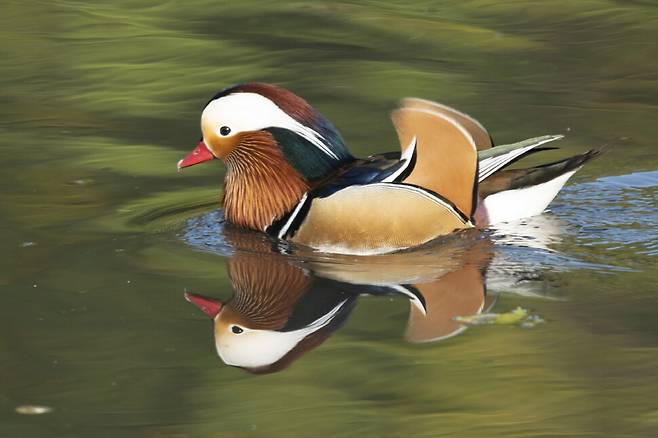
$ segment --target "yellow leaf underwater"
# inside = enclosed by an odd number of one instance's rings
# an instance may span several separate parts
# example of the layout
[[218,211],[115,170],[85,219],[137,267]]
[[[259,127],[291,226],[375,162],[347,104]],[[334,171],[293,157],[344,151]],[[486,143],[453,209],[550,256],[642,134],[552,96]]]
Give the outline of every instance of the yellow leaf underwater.
[[544,322],[539,316],[530,314],[527,309],[518,307],[508,312],[498,314],[494,313],[489,313],[466,316],[459,316],[454,318],[455,321],[468,325],[483,325],[487,324],[504,325],[519,325],[528,328],[534,327],[536,324]]

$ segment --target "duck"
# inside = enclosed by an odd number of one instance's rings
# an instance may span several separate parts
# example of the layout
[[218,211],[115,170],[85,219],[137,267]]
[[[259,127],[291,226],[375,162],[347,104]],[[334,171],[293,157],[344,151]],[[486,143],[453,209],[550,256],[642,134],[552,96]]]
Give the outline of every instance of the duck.
[[201,139],[191,153],[177,163],[178,170],[213,160],[221,160],[226,167],[222,204],[226,221],[235,226],[266,233],[275,238],[324,252],[365,255],[399,251],[425,244],[435,239],[469,228],[484,228],[542,213],[573,174],[601,151],[596,149],[543,165],[519,169],[507,169],[511,164],[533,153],[556,148],[545,145],[561,139],[563,135],[546,135],[507,145],[494,146],[491,135],[475,118],[441,103],[419,98],[405,98],[391,116],[401,150],[359,158],[352,155],[338,129],[307,101],[287,89],[267,83],[243,83],[221,90],[208,101],[201,114]]
[[[467,329],[457,318],[477,315],[488,311],[495,301],[495,295],[486,294],[485,275],[492,258],[492,244],[485,239],[454,240],[429,254],[423,251],[413,254],[419,263],[409,266],[407,254],[401,252],[367,257],[357,270],[347,259],[299,258],[272,251],[267,242],[255,236],[228,229],[226,234],[236,252],[227,262],[227,272],[233,291],[232,297],[222,300],[186,291],[184,297],[212,320],[215,351],[224,364],[242,369],[253,374],[268,374],[282,371],[306,354],[320,346],[345,325],[361,298],[388,299],[397,297],[402,302],[407,301],[409,309],[404,339],[411,343],[433,343],[455,336]],[[391,269],[382,276],[382,266],[407,266],[400,270]]]

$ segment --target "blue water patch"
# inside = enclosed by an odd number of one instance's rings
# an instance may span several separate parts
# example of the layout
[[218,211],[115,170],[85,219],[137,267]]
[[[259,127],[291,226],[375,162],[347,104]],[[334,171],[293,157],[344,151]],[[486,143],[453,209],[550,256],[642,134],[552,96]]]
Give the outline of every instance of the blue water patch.
[[633,173],[625,175],[604,177],[592,182],[573,185],[565,187],[550,209],[570,226],[570,230],[574,230],[581,244],[602,247],[612,250],[631,249],[639,254],[658,255],[658,171]]
[[188,244],[200,250],[215,253],[219,255],[228,257],[234,255],[234,247],[225,239],[224,228],[225,221],[222,210],[216,210],[187,220],[181,232],[180,237]]

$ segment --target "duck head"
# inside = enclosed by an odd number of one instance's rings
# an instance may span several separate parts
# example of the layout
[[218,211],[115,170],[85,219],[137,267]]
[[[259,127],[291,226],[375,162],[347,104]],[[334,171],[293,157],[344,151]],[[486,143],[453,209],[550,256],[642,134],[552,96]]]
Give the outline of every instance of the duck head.
[[216,352],[225,364],[242,368],[253,373],[263,374],[282,370],[304,354],[324,342],[348,315],[355,298],[336,291],[317,290],[313,277],[303,270],[278,259],[242,254],[229,262],[229,275],[235,292],[233,297],[225,302],[194,294],[186,293],[185,298],[213,320]]
[[269,84],[250,83],[230,87],[214,95],[204,109],[201,118],[202,139],[191,153],[178,163],[179,169],[215,159],[221,159],[226,166],[225,187],[223,203],[227,219],[237,225],[262,231],[293,208],[315,181],[322,179],[347,162],[353,159],[347,150],[340,134],[332,124],[303,99],[289,91]]
[[[238,309],[234,308],[229,304],[224,307],[222,302],[213,300],[224,309],[213,317],[214,323],[215,346],[218,355],[225,364],[242,368],[253,373],[262,374],[280,371],[307,352],[319,345],[326,340],[335,328],[334,320],[351,306],[345,306],[345,301],[340,302],[324,315],[306,325],[293,329],[281,328],[277,329],[264,327],[256,321],[251,320]],[[204,305],[199,303],[211,300],[202,296],[188,293],[185,298],[202,309],[205,314]]]

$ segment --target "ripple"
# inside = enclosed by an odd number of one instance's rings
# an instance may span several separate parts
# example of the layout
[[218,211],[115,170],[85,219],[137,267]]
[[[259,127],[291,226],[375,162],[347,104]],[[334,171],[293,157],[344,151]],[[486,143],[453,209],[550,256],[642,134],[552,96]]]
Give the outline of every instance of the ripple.
[[565,220],[576,233],[582,245],[602,247],[612,250],[632,250],[638,253],[653,256],[658,254],[658,171],[650,171],[601,178],[595,181],[566,187],[552,209],[557,215]]

